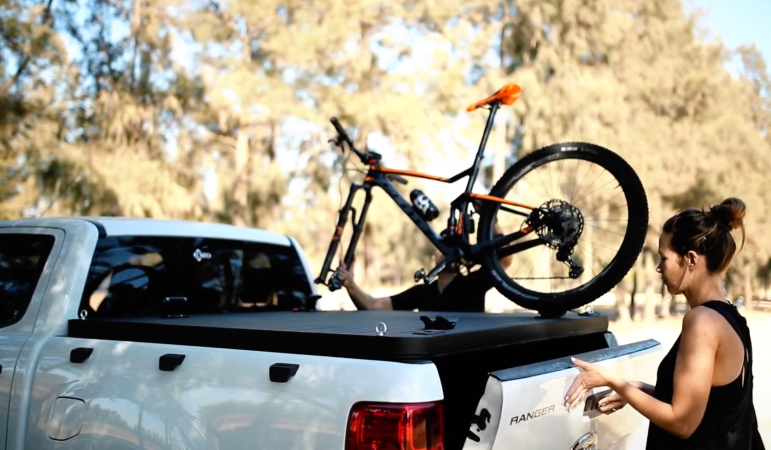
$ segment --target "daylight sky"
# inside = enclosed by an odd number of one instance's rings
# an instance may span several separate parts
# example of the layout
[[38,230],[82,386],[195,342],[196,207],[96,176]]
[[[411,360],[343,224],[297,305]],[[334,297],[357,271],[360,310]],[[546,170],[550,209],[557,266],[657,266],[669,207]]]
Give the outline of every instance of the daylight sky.
[[686,0],[685,4],[688,9],[696,8],[708,10],[707,14],[702,20],[702,24],[710,29],[710,36],[718,37],[730,48],[734,48],[740,45],[754,43],[761,51],[767,64],[771,58],[771,28],[767,26],[771,15],[771,0]]

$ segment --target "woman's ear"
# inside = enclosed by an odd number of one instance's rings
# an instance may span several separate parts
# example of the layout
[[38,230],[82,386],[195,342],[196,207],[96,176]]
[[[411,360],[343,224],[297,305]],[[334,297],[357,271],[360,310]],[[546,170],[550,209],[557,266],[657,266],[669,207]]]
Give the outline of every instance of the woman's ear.
[[699,256],[695,251],[691,250],[685,256],[686,264],[688,272],[689,271],[693,271],[695,267],[698,260]]

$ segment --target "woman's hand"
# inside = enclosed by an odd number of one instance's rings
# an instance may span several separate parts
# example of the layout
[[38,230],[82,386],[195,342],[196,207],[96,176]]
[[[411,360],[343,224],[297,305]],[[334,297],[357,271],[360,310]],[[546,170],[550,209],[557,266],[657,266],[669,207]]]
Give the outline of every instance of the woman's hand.
[[351,262],[351,266],[349,269],[342,261],[340,265],[336,270],[338,279],[340,280],[342,286],[347,288],[352,286],[354,283],[354,269],[355,257],[354,255]]
[[613,391],[601,399],[598,403],[598,409],[604,414],[611,414],[616,411],[621,409],[627,405],[627,401],[614,391]]
[[606,367],[601,365],[588,363],[571,357],[571,360],[582,372],[578,374],[567,393],[565,400],[565,404],[570,412],[583,401],[590,390],[597,387],[608,386],[614,381],[618,379],[615,373]]

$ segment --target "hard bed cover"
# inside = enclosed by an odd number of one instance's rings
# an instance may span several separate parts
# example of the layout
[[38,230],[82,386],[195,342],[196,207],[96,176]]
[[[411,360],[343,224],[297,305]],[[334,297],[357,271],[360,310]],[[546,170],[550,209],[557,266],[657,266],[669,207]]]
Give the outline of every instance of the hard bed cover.
[[[557,319],[541,319],[530,313],[490,314],[482,313],[447,313],[395,311],[373,311],[293,312],[274,312],[203,315],[179,318],[144,317],[138,318],[69,320],[69,337],[210,347],[396,361],[418,361],[495,346],[517,344],[605,332],[608,326],[607,316],[582,317],[570,315]],[[455,328],[448,330],[427,330],[420,316],[426,316],[433,321],[439,316],[455,321]],[[381,337],[375,329],[387,329]]]

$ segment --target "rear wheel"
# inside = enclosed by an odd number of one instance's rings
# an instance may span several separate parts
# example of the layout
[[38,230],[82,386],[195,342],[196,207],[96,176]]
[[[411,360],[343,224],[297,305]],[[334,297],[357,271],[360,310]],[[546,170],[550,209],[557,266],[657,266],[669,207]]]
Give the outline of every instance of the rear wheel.
[[529,248],[511,255],[509,264],[503,264],[496,252],[489,252],[481,262],[496,289],[504,296],[521,307],[546,313],[559,313],[589,304],[605,294],[622,280],[632,267],[644,244],[648,222],[648,205],[645,191],[637,175],[628,163],[615,153],[603,147],[586,143],[565,143],[548,146],[531,153],[508,169],[492,189],[489,195],[538,208],[533,212],[525,208],[487,201],[481,211],[478,239],[480,243],[492,239],[496,219],[504,234],[532,229],[528,235],[513,244],[519,244],[536,239]]

